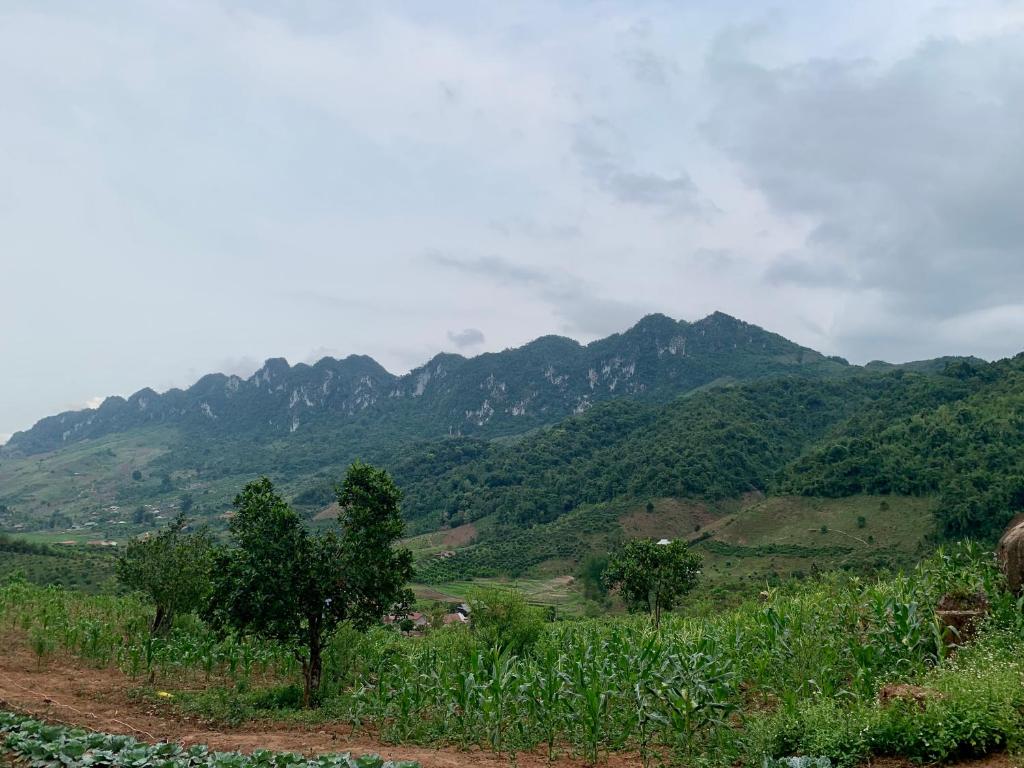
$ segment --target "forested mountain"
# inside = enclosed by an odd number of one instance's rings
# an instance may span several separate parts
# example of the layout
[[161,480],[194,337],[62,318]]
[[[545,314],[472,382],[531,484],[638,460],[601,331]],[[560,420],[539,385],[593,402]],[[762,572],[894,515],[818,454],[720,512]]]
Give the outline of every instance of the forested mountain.
[[545,336],[522,347],[470,358],[444,353],[402,377],[392,375],[369,357],[325,358],[313,365],[290,365],[283,359],[270,359],[248,379],[220,374],[208,374],[187,390],[173,389],[161,395],[147,388],[127,398],[108,397],[98,409],[69,412],[42,419],[32,429],[15,434],[0,452],[27,455],[54,450],[84,440],[145,426],[168,425],[211,438],[267,439],[326,429],[346,440],[378,444],[386,438],[407,439],[462,435],[494,436],[519,433],[583,411],[596,403],[628,395],[666,399],[709,384],[787,374],[814,377],[843,375],[850,367],[762,329],[718,312],[692,324],[659,315],[649,315],[628,331],[584,345],[563,337]]
[[393,471],[407,492],[406,510],[411,517],[439,515],[437,522],[452,525],[489,517],[508,530],[553,522],[579,506],[623,499],[642,500],[659,497],[718,499],[736,497],[750,491],[834,497],[862,494],[939,495],[937,513],[942,531],[949,536],[995,537],[1014,515],[1024,511],[1024,355],[992,365],[954,362],[941,374],[891,373],[825,381],[781,379],[709,391],[661,405],[617,400],[510,445],[465,440],[415,447],[393,461]]
[[[413,534],[484,520],[483,541],[512,541],[514,532],[555,524],[565,536],[576,509],[625,500],[641,504],[652,498],[733,499],[749,492],[837,497],[866,493],[937,497],[941,530],[948,535],[994,535],[1024,502],[1024,357],[992,364],[967,357],[894,366],[877,362],[861,368],[824,356],[751,325],[717,313],[692,324],[651,315],[626,332],[584,346],[563,338],[545,337],[518,349],[468,359],[446,354],[403,377],[394,377],[369,358],[325,359],[313,366],[270,360],[248,380],[213,374],[184,391],[138,393],[127,399],[109,398],[99,409],[53,416],[14,438],[0,456],[0,524],[58,528],[88,524],[113,536],[147,529],[144,507],[185,507],[218,523],[243,482],[264,473],[277,481],[308,519],[329,505],[344,466],[358,456],[390,469],[405,493],[404,511]],[[134,508],[139,521],[126,521],[125,509]]]
[[964,398],[972,391],[970,385],[956,377],[892,374],[825,381],[781,379],[713,390],[661,404],[616,400],[507,446],[466,439],[412,449],[392,462],[394,473],[406,491],[406,513],[413,518],[440,513],[442,523],[458,524],[496,513],[502,522],[519,526],[549,521],[582,504],[609,501],[618,497],[645,498],[663,496],[718,499],[755,491],[767,491],[780,471],[836,429],[852,429],[869,412],[874,421],[895,421]]

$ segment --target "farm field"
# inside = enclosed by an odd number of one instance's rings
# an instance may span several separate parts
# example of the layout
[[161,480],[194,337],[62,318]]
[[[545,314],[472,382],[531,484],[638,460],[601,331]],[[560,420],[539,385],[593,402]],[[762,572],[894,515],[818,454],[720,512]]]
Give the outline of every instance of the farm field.
[[[522,591],[532,603],[576,615],[587,611],[584,586],[577,577],[585,556],[613,550],[621,541],[637,538],[686,539],[704,560],[703,576],[693,595],[693,601],[736,601],[789,578],[842,568],[862,573],[910,567],[932,548],[934,498],[924,497],[862,495],[836,499],[750,494],[743,498],[715,503],[671,498],[652,498],[649,511],[645,502],[622,502],[577,510],[555,523],[518,534],[507,548],[477,542],[476,533],[489,530],[490,520],[479,521],[472,537],[464,529],[423,534],[405,541],[415,554],[418,567],[427,576],[450,573],[450,580],[426,580],[416,586],[417,595],[425,599],[460,600],[475,587],[512,586]],[[510,563],[529,563],[518,577],[467,575],[489,569],[508,569]],[[551,541],[565,540],[564,528],[572,528],[576,540],[586,543],[563,553],[552,552]]]
[[[167,638],[148,637],[148,606],[135,598],[98,596],[13,584],[0,591],[0,629],[13,653],[3,663],[0,696],[12,702],[87,696],[91,710],[146,714],[138,728],[234,749],[248,745],[279,749],[259,723],[284,722],[288,740],[311,728],[317,735],[308,745],[341,742],[329,750],[396,744],[388,754],[442,766],[449,753],[531,765],[551,758],[576,764],[653,762],[761,765],[761,760],[798,754],[823,755],[842,767],[889,755],[939,762],[1001,751],[1024,736],[1024,622],[1017,601],[1001,591],[1001,581],[984,549],[963,546],[938,552],[909,574],[873,580],[832,575],[790,586],[705,619],[668,616],[659,631],[642,617],[555,622],[490,636],[454,626],[411,639],[380,626],[363,635],[343,626],[329,646],[319,709],[299,709],[297,661],[286,646],[218,637],[187,616]],[[985,592],[991,617],[973,642],[953,652],[931,610],[942,595]],[[895,685],[922,692],[920,700],[887,700]],[[422,748],[443,749],[431,763]]]

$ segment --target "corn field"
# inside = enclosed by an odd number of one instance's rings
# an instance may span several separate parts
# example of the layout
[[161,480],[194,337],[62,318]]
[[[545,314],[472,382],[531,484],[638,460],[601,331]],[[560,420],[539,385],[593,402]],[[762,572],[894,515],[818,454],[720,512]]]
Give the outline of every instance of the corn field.
[[[766,710],[784,714],[813,699],[872,700],[881,684],[915,678],[945,663],[948,641],[932,610],[942,594],[985,590],[997,619],[1020,609],[1004,592],[991,556],[968,544],[938,553],[911,573],[868,582],[837,575],[783,592],[768,593],[734,611],[703,620],[668,616],[657,630],[642,616],[550,623],[535,645],[519,655],[478,643],[472,631],[460,626],[409,639],[383,627],[363,635],[343,626],[327,649],[321,715],[370,729],[393,742],[478,746],[514,757],[520,750],[545,751],[551,758],[568,752],[595,763],[608,753],[625,750],[639,754],[644,762],[734,750],[750,714]],[[266,701],[255,692],[256,683],[280,686],[298,677],[291,649],[237,638],[218,639],[196,620],[181,624],[168,638],[148,638],[148,606],[134,599],[94,597],[18,584],[0,590],[0,622],[23,633],[41,657],[59,648],[100,665],[118,664],[127,674],[187,685],[202,683],[229,688],[243,702]]]

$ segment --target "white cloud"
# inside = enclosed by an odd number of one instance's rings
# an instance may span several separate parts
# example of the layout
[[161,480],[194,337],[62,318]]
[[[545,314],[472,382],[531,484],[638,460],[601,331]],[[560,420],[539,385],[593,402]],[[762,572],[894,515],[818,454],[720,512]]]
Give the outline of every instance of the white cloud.
[[485,335],[479,329],[473,328],[467,328],[460,331],[447,331],[447,338],[459,348],[462,349],[479,346],[485,342]]
[[37,3],[14,1],[0,9],[0,89],[5,96],[0,145],[9,148],[0,182],[5,310],[34,321],[16,334],[0,334],[0,358],[29,362],[6,376],[0,428],[10,432],[93,394],[186,386],[208,371],[248,374],[267,357],[309,360],[321,351],[371,354],[396,374],[422,363],[463,329],[487,329],[473,351],[505,348],[553,331],[588,339],[626,327],[651,310],[693,320],[717,308],[852,360],[919,357],[947,352],[1010,354],[1021,338],[1013,308],[1024,291],[1015,202],[1022,196],[1021,9],[1000,0],[926,0],[805,3],[783,0],[773,15],[732,3],[553,3],[393,5],[315,1],[286,5],[219,3]]

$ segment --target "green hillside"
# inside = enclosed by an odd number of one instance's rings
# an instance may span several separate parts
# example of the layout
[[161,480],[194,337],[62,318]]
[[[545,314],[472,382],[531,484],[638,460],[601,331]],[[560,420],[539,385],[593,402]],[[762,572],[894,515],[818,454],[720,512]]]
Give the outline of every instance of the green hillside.
[[81,546],[62,545],[52,546],[32,541],[25,538],[0,534],[0,583],[19,577],[38,585],[54,585],[91,592],[109,592],[116,588],[114,576],[114,559],[111,553]]
[[505,524],[518,527],[551,521],[582,504],[593,504],[617,499],[665,496],[722,499],[769,489],[778,473],[833,430],[869,411],[881,420],[897,419],[962,399],[974,391],[972,384],[955,377],[896,373],[816,382],[789,378],[711,390],[660,405],[616,400],[509,445],[460,440],[408,449],[389,465],[406,493],[406,513],[412,520],[439,515],[438,523],[455,525],[492,515]]
[[950,537],[977,536],[990,539],[998,535],[1012,517],[1024,510],[1024,355],[989,366],[953,365],[945,378],[957,377],[970,392],[963,398],[902,414],[866,409],[790,465],[776,484],[777,489],[809,495],[837,497],[860,493],[896,493],[939,496],[937,513],[943,534]]
[[[560,337],[543,337],[519,348],[467,358],[443,354],[404,376],[393,376],[367,357],[325,358],[313,366],[271,359],[249,379],[210,374],[188,389],[159,394],[147,388],[126,398],[108,398],[99,408],[47,417],[0,448],[0,504],[14,510],[13,516],[0,512],[0,526],[33,530],[70,525],[126,525],[128,534],[144,531],[123,514],[143,504],[166,511],[188,494],[197,512],[215,521],[244,482],[261,474],[273,475],[275,482],[311,512],[329,501],[331,487],[346,465],[358,456],[402,470],[411,478],[462,463],[474,453],[558,424],[569,416],[600,410],[604,403],[628,402],[653,406],[709,387],[779,376],[813,380],[854,375],[860,369],[823,356],[758,327],[718,313],[691,324],[652,314],[627,331],[584,345]],[[412,516],[422,528],[437,524],[423,509],[434,502],[426,498]],[[409,447],[430,443],[430,448],[411,457]]]
[[[553,522],[520,529],[495,528],[488,519],[474,527],[475,537],[446,537],[444,532],[420,535],[409,542],[417,556],[417,581],[437,587],[472,580],[503,578],[558,581],[561,575],[578,575],[586,558],[602,555],[629,538],[685,539],[704,556],[705,569],[699,593],[749,591],[752,586],[839,568],[861,572],[909,566],[932,546],[934,499],[903,496],[856,496],[838,499],[751,495],[739,500],[703,501],[659,497],[647,503],[620,501],[578,508]],[[562,580],[560,593],[573,591]],[[575,584],[576,593],[584,586]]]

